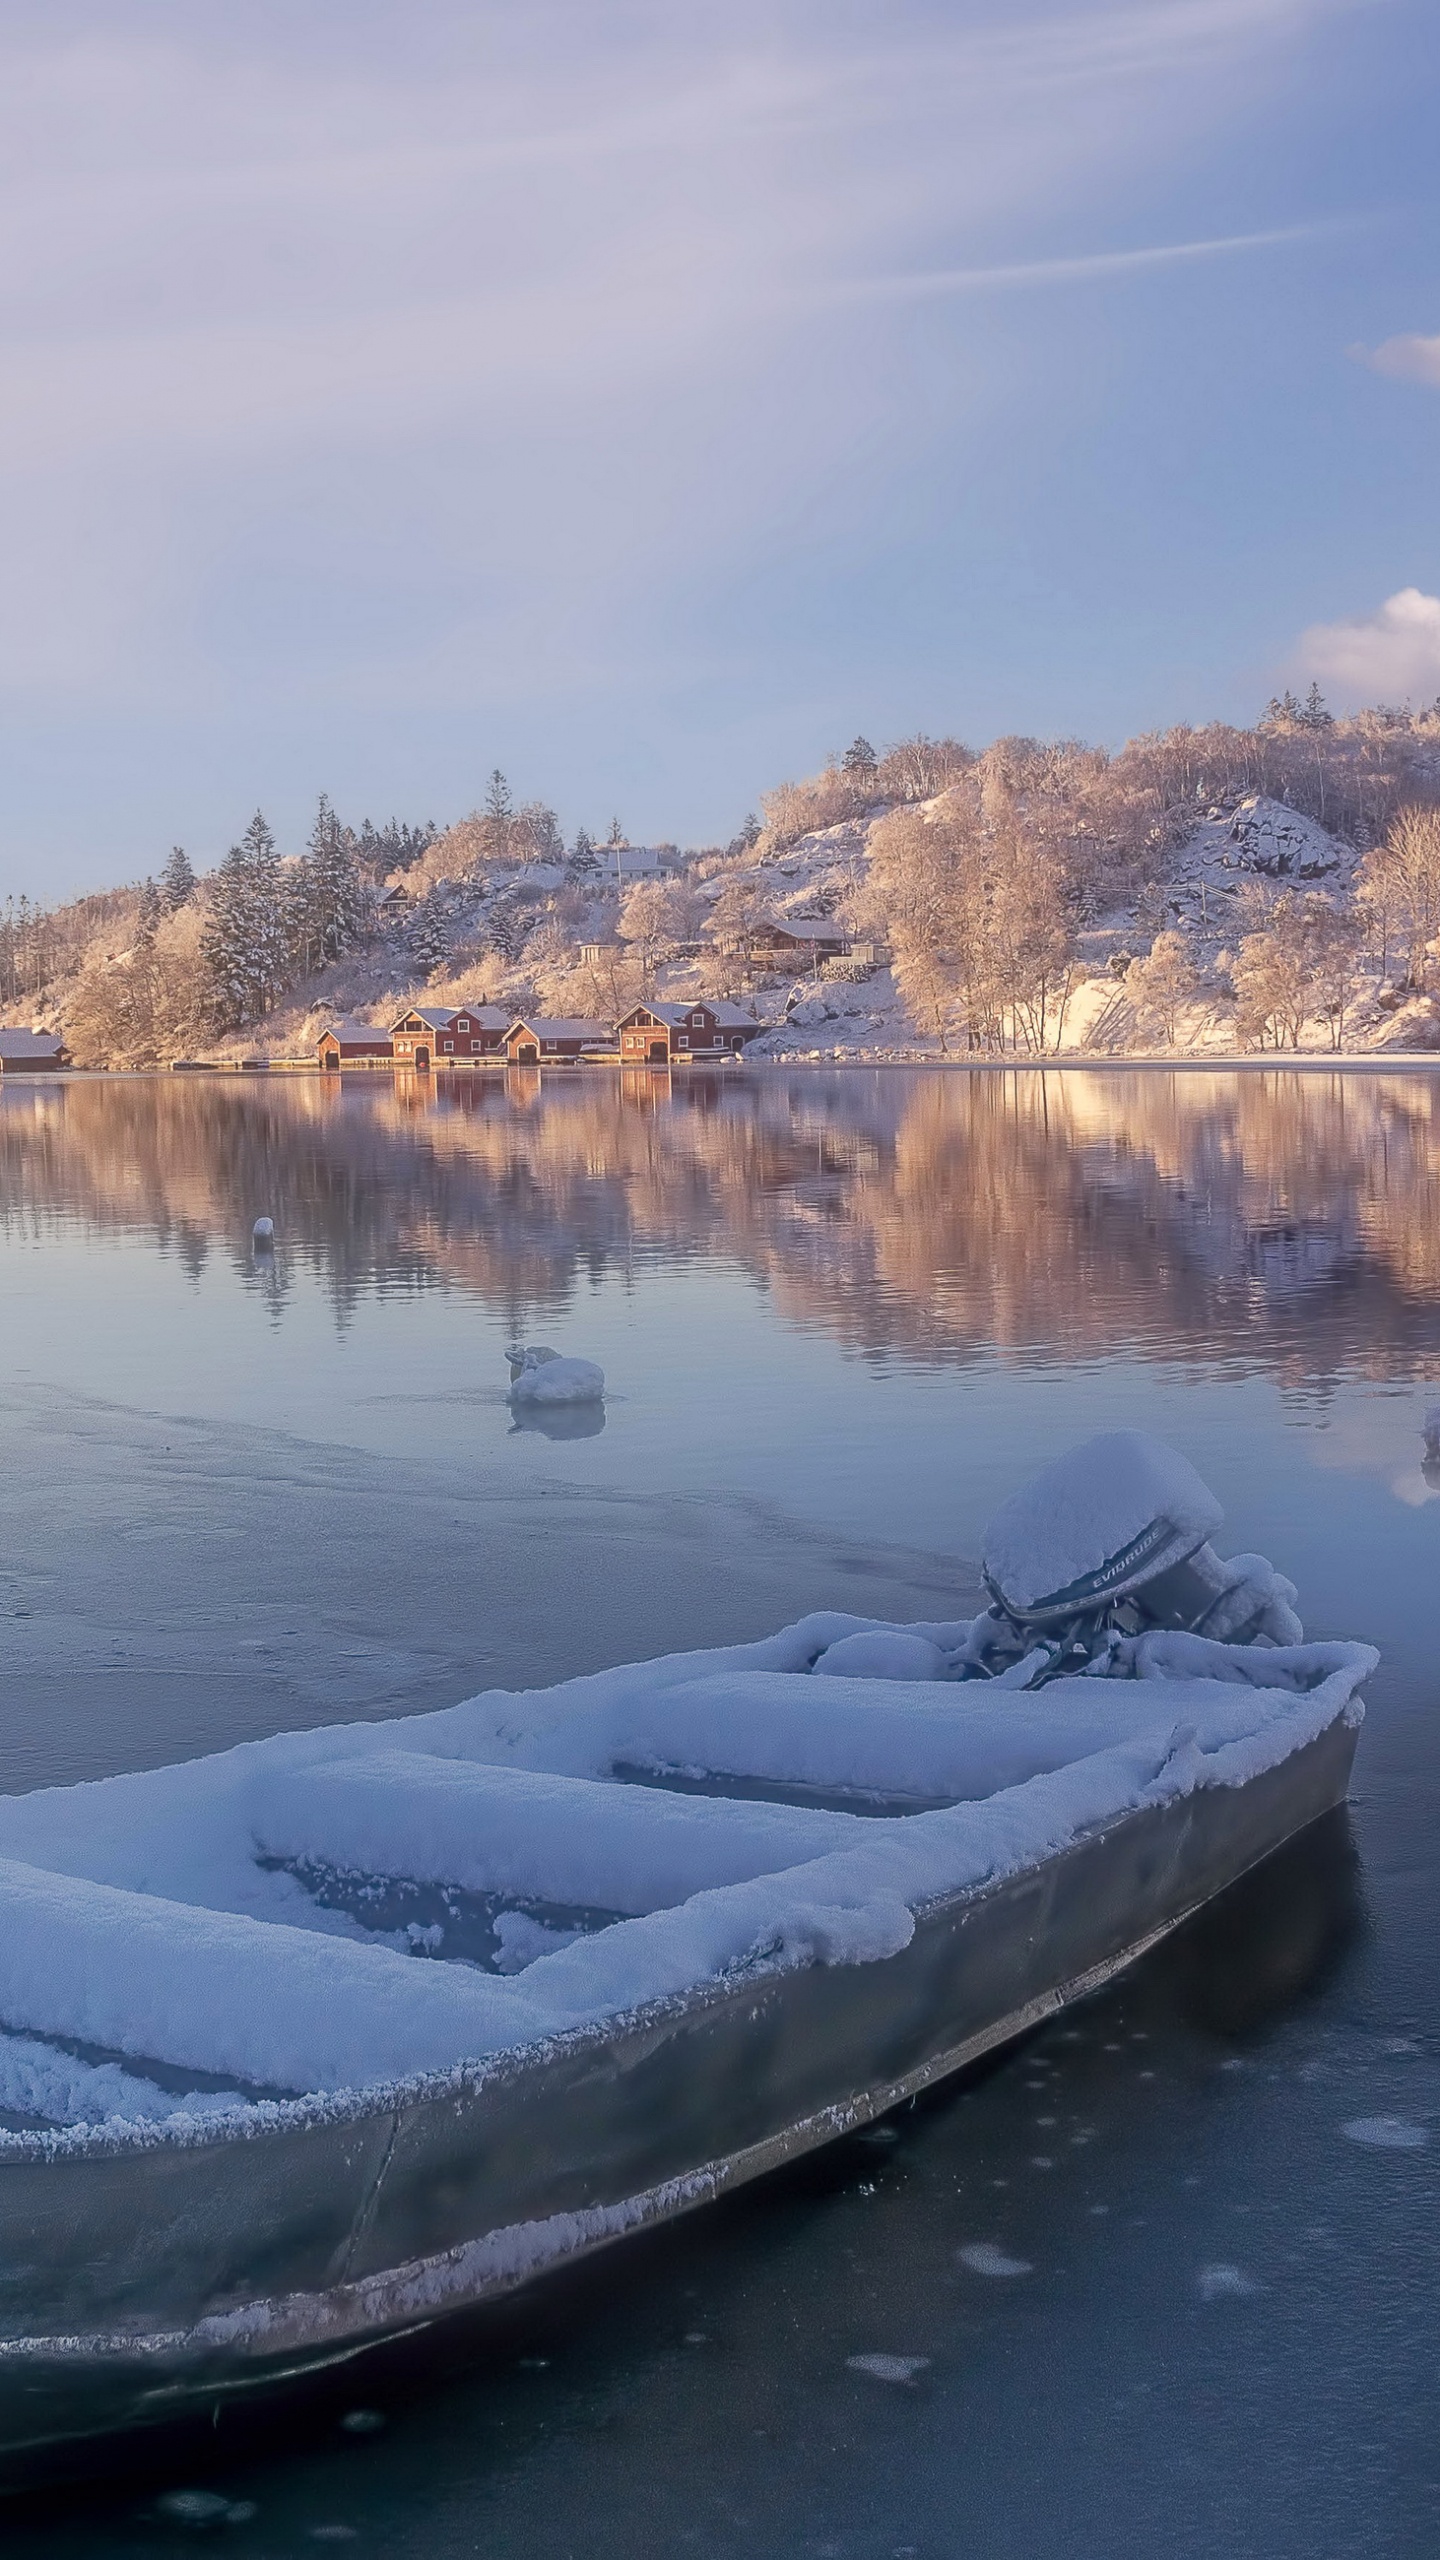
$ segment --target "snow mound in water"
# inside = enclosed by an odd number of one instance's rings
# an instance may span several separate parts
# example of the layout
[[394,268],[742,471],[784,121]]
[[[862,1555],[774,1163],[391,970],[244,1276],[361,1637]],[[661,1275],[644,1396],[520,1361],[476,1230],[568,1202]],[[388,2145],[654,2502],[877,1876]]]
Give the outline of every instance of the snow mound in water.
[[590,1404],[604,1399],[605,1377],[601,1366],[584,1359],[565,1356],[537,1345],[521,1351],[519,1373],[511,1379],[510,1400],[515,1403],[555,1406]]

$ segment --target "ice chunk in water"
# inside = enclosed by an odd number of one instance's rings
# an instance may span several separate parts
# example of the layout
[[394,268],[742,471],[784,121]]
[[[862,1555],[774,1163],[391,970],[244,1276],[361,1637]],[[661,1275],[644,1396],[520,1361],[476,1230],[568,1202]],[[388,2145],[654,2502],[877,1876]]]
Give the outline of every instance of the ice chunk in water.
[[1015,2278],[1027,2275],[1033,2271],[1031,2262],[1009,2254],[996,2243],[979,2242],[962,2246],[957,2252],[957,2258],[969,2271],[989,2278]]
[[866,2353],[847,2357],[847,2368],[883,2382],[903,2385],[910,2384],[918,2373],[928,2368],[932,2359],[922,2356],[904,2356],[885,2353]]
[[1254,2297],[1263,2289],[1256,2280],[1238,2267],[1231,2264],[1213,2264],[1202,2269],[1197,2279],[1197,2287],[1204,2302]]
[[1349,2120],[1340,2130],[1351,2141],[1367,2146],[1391,2149],[1421,2149],[1429,2143],[1428,2129],[1417,2123],[1391,2115],[1382,2115]]

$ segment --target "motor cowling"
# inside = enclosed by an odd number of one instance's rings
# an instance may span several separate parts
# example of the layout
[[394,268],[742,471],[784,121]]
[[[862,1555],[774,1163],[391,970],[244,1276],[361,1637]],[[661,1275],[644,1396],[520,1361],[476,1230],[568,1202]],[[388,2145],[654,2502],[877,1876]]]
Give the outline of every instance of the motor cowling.
[[1296,1589],[1261,1556],[1246,1555],[1223,1561],[1209,1541],[1224,1519],[1221,1505],[1186,1458],[1150,1435],[1128,1430],[1098,1435],[1065,1455],[999,1509],[986,1535],[982,1571],[998,1617],[1024,1645],[1060,1639],[1066,1652],[1083,1651],[1106,1629],[1155,1626],[1189,1630],[1226,1643],[1295,1643],[1303,1634],[1293,1607]]

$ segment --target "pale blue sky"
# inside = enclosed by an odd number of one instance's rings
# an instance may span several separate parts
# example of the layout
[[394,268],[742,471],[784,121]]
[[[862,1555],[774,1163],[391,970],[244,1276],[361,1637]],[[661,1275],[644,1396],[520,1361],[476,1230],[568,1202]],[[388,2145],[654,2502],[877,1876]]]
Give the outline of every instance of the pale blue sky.
[[1055,732],[1108,740],[1181,718],[1250,717],[1276,686],[1319,670],[1336,700],[1440,693],[1440,151],[1440,37],[1433,0],[605,0],[154,0],[0,4],[0,720],[0,889],[50,895],[155,868],[176,839],[209,864],[260,804],[294,844],[324,788],[348,817],[462,815],[494,764],[575,823],[698,840],[729,833],[761,789],[865,734]]

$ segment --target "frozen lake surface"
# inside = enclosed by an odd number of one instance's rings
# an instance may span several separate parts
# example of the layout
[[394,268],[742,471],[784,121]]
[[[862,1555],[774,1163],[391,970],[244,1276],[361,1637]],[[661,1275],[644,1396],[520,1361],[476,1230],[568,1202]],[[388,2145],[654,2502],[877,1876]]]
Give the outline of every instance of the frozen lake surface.
[[[1440,1074],[1076,1071],[976,1076],[813,1069],[726,1077],[486,1079],[456,1093],[382,1078],[13,1080],[0,1091],[0,1384],[7,1494],[0,1559],[1,1785],[18,1789],[177,1758],[285,1727],[405,1711],[673,1648],[760,1634],[816,1605],[931,1619],[968,1606],[986,1518],[1042,1462],[1092,1430],[1134,1423],[1182,1446],[1227,1507],[1222,1549],[1260,1548],[1297,1580],[1307,1632],[1380,1644],[1350,1823],[1311,1843],[1230,1912],[977,2078],[549,2295],[497,2332],[454,2338],[309,2405],[279,2437],[232,2422],[154,2476],[7,2517],[10,2550],[71,2560],[175,2550],[210,2529],[242,2560],[342,2547],[425,2560],[758,2554],[808,2560],[974,2560],[1052,2546],[1081,2555],[1407,2556],[1440,2547],[1435,2378],[1440,2361],[1439,1500],[1422,1467],[1422,1416],[1440,1391]],[[604,1367],[605,1407],[514,1411],[504,1348],[538,1340]]]

